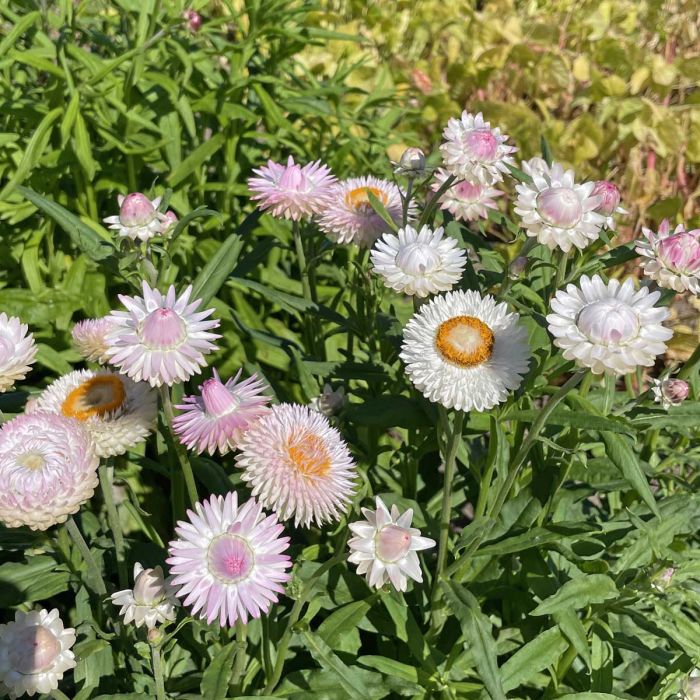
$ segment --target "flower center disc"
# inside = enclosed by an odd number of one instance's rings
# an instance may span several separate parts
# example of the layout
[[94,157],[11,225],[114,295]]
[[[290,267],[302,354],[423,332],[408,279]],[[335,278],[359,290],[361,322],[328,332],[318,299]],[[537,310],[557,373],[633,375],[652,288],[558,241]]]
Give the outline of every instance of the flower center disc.
[[324,477],[330,469],[331,461],[323,440],[316,435],[307,432],[300,435],[295,435],[290,438],[287,449],[289,458],[294,469],[304,477]]
[[28,469],[35,470],[43,469],[46,465],[46,461],[43,455],[35,451],[30,451],[19,456],[16,461],[19,465]]
[[254,567],[255,559],[253,551],[243,537],[230,533],[223,533],[213,539],[208,548],[207,557],[208,568],[211,574],[224,583],[229,584],[237,583],[247,578]]
[[93,416],[102,417],[106,414],[116,410],[124,404],[126,398],[126,394],[122,380],[117,376],[108,375],[94,377],[77,387],[68,394],[61,407],[61,411],[63,415],[81,420],[85,420]]
[[445,359],[462,367],[474,367],[488,360],[493,353],[494,335],[492,331],[484,322],[477,318],[469,316],[458,316],[449,319],[438,326],[436,338],[436,346],[439,352]]
[[50,668],[60,651],[60,643],[51,631],[42,626],[38,625],[29,627],[19,632],[9,653],[9,658],[11,666],[22,674],[27,675],[39,673]]
[[359,187],[348,192],[345,197],[346,204],[360,214],[372,214],[374,211],[369,200],[369,193],[376,197],[385,207],[388,202],[388,198],[385,192],[375,187]]

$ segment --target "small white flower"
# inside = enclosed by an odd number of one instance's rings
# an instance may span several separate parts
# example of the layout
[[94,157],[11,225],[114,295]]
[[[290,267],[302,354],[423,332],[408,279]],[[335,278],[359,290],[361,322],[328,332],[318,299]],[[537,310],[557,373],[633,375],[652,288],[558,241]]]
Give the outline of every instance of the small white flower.
[[134,580],[134,588],[115,592],[110,596],[113,604],[121,607],[120,613],[126,625],[133,621],[137,628],[145,624],[150,629],[154,628],[157,624],[175,620],[176,616],[175,608],[181,604],[176,597],[176,588],[172,585],[170,577],[165,581],[161,566],[146,569],[139,563],[135,563],[133,572]]
[[[488,211],[497,209],[495,198],[502,196],[504,193],[493,187],[479,183],[473,183],[465,180],[456,182],[448,188],[446,192],[440,196],[441,209],[449,211],[458,220],[470,221],[488,217]],[[450,174],[441,169],[435,175],[435,181],[431,186],[436,193]]]
[[605,373],[624,374],[632,372],[639,366],[652,366],[657,356],[666,351],[666,342],[674,334],[661,323],[670,315],[667,309],[653,306],[660,296],[659,291],[651,293],[645,286],[636,291],[630,278],[622,285],[615,278],[607,284],[597,274],[593,278],[582,277],[578,287],[570,283],[565,290],[559,290],[551,302],[552,313],[547,316],[550,332],[554,337],[554,344],[563,350],[564,359],[577,361],[579,365],[590,368],[594,374]]
[[690,391],[690,387],[688,383],[681,379],[669,378],[664,379],[653,379],[652,391],[655,401],[663,406],[663,408],[668,409],[672,406],[679,405],[688,398]]
[[523,162],[521,168],[532,177],[532,183],[521,183],[515,186],[518,194],[514,211],[522,218],[522,223],[529,237],[536,237],[538,242],[553,250],[558,247],[566,253],[574,246],[582,250],[599,237],[601,228],[606,223],[606,216],[596,212],[602,201],[602,195],[593,196],[595,183],[576,184],[572,170],[566,170],[559,164],[554,162],[550,168],[541,158],[535,158],[528,162]]
[[36,357],[37,349],[32,333],[28,333],[28,326],[15,317],[9,317],[3,311],[0,315],[0,393],[4,392],[13,387],[16,382],[23,379],[29,371]]
[[57,608],[50,611],[43,609],[38,611],[25,612],[15,611],[15,620],[0,626],[0,687],[5,686],[10,698],[17,698],[25,694],[32,696],[37,693],[46,694],[58,688],[58,681],[62,679],[65,672],[75,667],[75,658],[71,648],[75,642],[75,629],[64,627]]
[[345,394],[345,390],[342,385],[334,391],[330,384],[326,383],[321,394],[312,400],[309,405],[311,409],[326,416],[330,416],[338,412],[344,407],[347,402]]
[[117,231],[120,237],[138,240],[145,242],[157,235],[161,234],[172,223],[164,215],[158,211],[162,198],[160,197],[150,200],[144,194],[137,192],[126,196],[120,195],[116,198],[121,209],[118,215],[108,217],[102,220],[108,224],[110,229]]
[[381,498],[376,496],[376,510],[362,508],[362,512],[366,519],[348,524],[355,537],[349,540],[348,545],[351,551],[348,561],[357,565],[357,574],[366,576],[369,586],[379,588],[389,581],[398,591],[406,591],[408,578],[422,583],[422,573],[419,560],[416,552],[433,548],[437,542],[429,538],[421,536],[420,530],[410,527],[413,515],[412,509],[408,509],[402,515],[394,504],[390,513]]
[[444,231],[442,227],[433,231],[425,225],[419,232],[407,225],[395,235],[386,233],[377,241],[371,255],[374,272],[382,277],[386,286],[401,293],[423,297],[443,291],[449,291],[461,278],[466,262],[466,252],[458,247],[458,241],[449,237],[443,237]]

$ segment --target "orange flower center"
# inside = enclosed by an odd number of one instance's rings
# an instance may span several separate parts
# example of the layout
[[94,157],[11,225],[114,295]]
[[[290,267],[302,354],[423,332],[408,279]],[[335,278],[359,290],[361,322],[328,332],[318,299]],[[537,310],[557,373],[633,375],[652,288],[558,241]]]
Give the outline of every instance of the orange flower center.
[[463,367],[474,367],[484,362],[490,358],[493,352],[494,338],[492,330],[481,320],[470,316],[457,316],[447,320],[438,327],[436,339],[436,346],[441,355],[447,360]]
[[122,380],[118,376],[106,375],[93,377],[71,391],[63,402],[61,409],[63,415],[81,420],[85,420],[93,416],[102,416],[119,408],[125,403],[126,394]]
[[322,439],[311,433],[306,432],[299,435],[293,435],[288,442],[288,453],[290,461],[298,473],[305,477],[324,477],[330,469],[331,461],[329,454]]
[[369,193],[373,194],[385,207],[388,202],[388,198],[385,192],[378,188],[374,187],[359,187],[348,192],[345,198],[347,205],[359,213],[367,214],[373,211],[369,198]]

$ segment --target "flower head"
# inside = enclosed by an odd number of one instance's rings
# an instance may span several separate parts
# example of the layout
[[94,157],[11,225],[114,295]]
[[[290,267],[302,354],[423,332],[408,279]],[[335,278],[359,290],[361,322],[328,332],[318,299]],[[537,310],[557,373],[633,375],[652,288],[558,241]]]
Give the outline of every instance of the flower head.
[[312,400],[309,406],[311,409],[326,416],[330,416],[339,412],[346,405],[347,401],[344,387],[341,385],[338,389],[334,390],[330,384],[326,383],[321,394]]
[[700,229],[686,231],[681,223],[672,233],[667,219],[660,225],[657,235],[647,228],[642,229],[647,240],[637,240],[636,252],[644,257],[641,264],[645,275],[662,286],[680,293],[687,291],[700,295]]
[[337,180],[327,166],[318,161],[301,166],[294,162],[294,158],[290,155],[286,165],[277,164],[270,160],[267,165],[253,171],[258,176],[248,179],[248,187],[253,193],[251,199],[258,201],[259,208],[270,213],[275,217],[289,219],[296,221],[309,218],[322,212],[332,187]]
[[24,379],[36,357],[37,348],[32,334],[28,332],[28,326],[15,317],[9,317],[3,311],[0,315],[0,393],[4,392],[13,387],[16,382]]
[[434,540],[421,536],[420,530],[410,527],[413,515],[412,509],[408,509],[402,515],[394,504],[390,513],[381,498],[376,496],[376,510],[365,508],[361,509],[366,520],[350,523],[349,527],[355,536],[349,540],[348,544],[351,551],[348,561],[357,565],[357,573],[361,575],[365,574],[369,585],[378,589],[388,581],[399,591],[405,591],[407,587],[407,577],[421,583],[422,574],[418,557],[415,552],[432,548],[436,544]]
[[16,611],[14,620],[0,626],[0,687],[6,688],[10,698],[17,698],[23,695],[47,694],[56,689],[65,672],[77,666],[72,649],[76,639],[75,630],[64,626],[57,609],[49,611],[42,609],[28,612]]
[[114,326],[113,320],[111,316],[107,316],[95,319],[86,319],[75,324],[71,332],[74,346],[83,358],[89,361],[105,364],[108,360],[107,350],[108,346],[107,341],[107,336]]
[[239,381],[241,370],[224,384],[215,369],[212,378],[207,380],[199,387],[201,394],[197,396],[185,396],[182,404],[175,407],[184,412],[174,418],[173,425],[174,431],[184,445],[201,453],[206,451],[212,456],[217,450],[223,455],[237,447],[246,431],[267,412],[270,399],[264,392],[267,384],[256,375]]
[[242,478],[252,486],[252,493],[265,507],[276,511],[281,520],[294,519],[295,526],[302,524],[307,527],[313,522],[319,525],[338,519],[347,508],[353,492],[356,466],[345,443],[336,429],[331,427],[326,417],[302,405],[281,404],[275,406],[245,434],[239,446],[240,452],[237,458],[237,466],[244,469]]
[[620,207],[620,192],[616,185],[609,181],[602,180],[596,182],[592,194],[593,197],[599,197],[601,201],[595,211],[600,214],[606,217],[605,226],[611,230],[615,231],[615,223],[613,214],[617,213],[622,214],[628,213],[624,208]]
[[441,227],[433,231],[425,225],[419,232],[408,225],[398,231],[398,235],[385,233],[376,243],[371,253],[374,272],[382,277],[386,286],[401,293],[423,297],[443,291],[448,291],[461,279],[466,263],[466,252],[459,248],[456,239],[443,236],[445,230]]
[[186,21],[187,26],[189,30],[193,33],[197,33],[201,27],[202,23],[202,18],[200,14],[194,10],[188,9],[183,12],[183,17]]
[[426,160],[424,152],[420,149],[411,147],[406,149],[401,156],[398,164],[394,163],[395,166],[394,173],[397,174],[407,175],[411,177],[416,177],[421,175],[425,172],[426,166]]
[[236,492],[230,492],[225,497],[213,495],[209,500],[195,504],[194,511],[188,511],[188,520],[179,522],[174,530],[178,538],[169,543],[169,558],[167,562],[173,575],[172,584],[178,587],[177,596],[184,599],[183,604],[191,608],[191,613],[210,623],[218,618],[220,626],[233,626],[238,619],[247,622],[249,617],[259,618],[284,591],[282,584],[289,580],[290,557],[282,553],[288,548],[289,537],[279,537],[284,531],[275,514],[265,516],[260,504],[252,499],[239,506]]
[[171,583],[170,579],[165,580],[161,566],[146,569],[139,563],[135,563],[133,571],[134,585],[133,589],[127,589],[113,593],[110,597],[114,605],[121,606],[120,613],[126,625],[133,621],[137,628],[145,624],[149,629],[154,628],[157,624],[175,620],[176,614],[175,608],[180,604],[175,595],[175,589]]
[[464,110],[460,119],[451,118],[443,134],[445,140],[440,147],[442,154],[445,171],[461,180],[489,185],[503,180],[503,174],[509,174],[508,165],[515,165],[511,154],[517,151],[515,147],[507,145],[508,136],[502,135],[499,128],[491,128],[489,122],[485,122],[481,113],[473,115]]
[[505,303],[498,303],[490,296],[483,297],[474,291],[455,291],[436,297],[422,307],[409,321],[404,330],[401,358],[406,365],[406,373],[414,385],[429,399],[446,407],[466,411],[470,410],[485,411],[506,400],[510,392],[518,388],[528,367],[529,349],[524,328],[519,322],[519,314],[509,313]]
[[[379,235],[387,230],[388,226],[379,214],[373,209],[369,195],[371,194],[380,201],[393,221],[398,225],[402,217],[402,193],[396,185],[386,180],[382,180],[372,176],[364,176],[357,178],[350,178],[339,183],[332,188],[327,201],[325,210],[319,220],[319,226],[331,240],[341,244],[354,243],[361,247],[371,247]],[[415,218],[415,205],[411,203],[408,213],[409,221]]]
[[669,378],[663,379],[653,379],[652,393],[656,402],[660,404],[666,409],[672,406],[679,405],[688,398],[690,391],[690,387],[688,383],[681,379]]
[[633,372],[637,366],[652,366],[657,356],[665,352],[665,343],[673,333],[661,324],[668,316],[668,309],[653,306],[660,296],[659,292],[650,293],[645,286],[636,291],[630,278],[622,284],[614,278],[607,285],[597,274],[591,278],[584,275],[577,286],[569,284],[565,290],[558,290],[551,302],[552,313],[547,316],[550,332],[554,337],[554,344],[563,350],[563,357],[590,369],[595,374],[608,373],[623,374]]
[[52,413],[74,418],[82,423],[92,438],[99,458],[120,455],[146,439],[155,426],[157,407],[157,395],[147,384],[140,382],[136,383],[127,377],[107,370],[97,372],[90,370],[77,370],[61,377],[50,385],[26,409],[26,413]]
[[99,462],[92,440],[79,421],[64,416],[49,414],[24,414],[16,417],[0,427],[0,521],[9,527],[29,526],[32,530],[45,530],[53,525],[63,522],[93,495],[98,482],[97,469]]
[[173,285],[169,289],[166,296],[143,281],[143,297],[118,296],[128,311],[113,311],[114,328],[107,337],[109,362],[136,381],[148,381],[152,386],[169,385],[186,380],[194,374],[198,374],[206,363],[204,356],[216,348],[212,341],[221,336],[208,331],[219,326],[219,320],[206,320],[214,310],[196,311],[202,300],[189,301],[192,291],[191,284],[178,298]]
[[157,235],[162,233],[165,216],[158,211],[162,198],[160,197],[150,200],[144,194],[137,192],[125,196],[121,195],[117,197],[120,210],[119,215],[107,217],[103,221],[108,224],[110,229],[117,231],[120,237],[128,238],[145,242]]
[[[504,193],[493,187],[476,182],[470,182],[465,180],[456,182],[441,195],[439,201],[443,210],[447,210],[458,220],[472,221],[481,218],[487,218],[489,209],[494,210],[498,208],[495,198],[502,196]],[[435,173],[435,181],[431,186],[434,192],[439,190],[449,176],[447,172],[441,169]]]
[[514,211],[522,218],[522,223],[528,236],[537,238],[538,242],[553,250],[557,248],[567,252],[574,246],[582,250],[599,237],[601,229],[607,218],[596,211],[603,199],[601,195],[593,196],[595,184],[591,182],[578,184],[574,180],[574,174],[572,170],[565,171],[561,165],[555,162],[550,168],[539,157],[531,161],[522,163],[522,169],[531,176],[532,182],[515,185],[518,195]]

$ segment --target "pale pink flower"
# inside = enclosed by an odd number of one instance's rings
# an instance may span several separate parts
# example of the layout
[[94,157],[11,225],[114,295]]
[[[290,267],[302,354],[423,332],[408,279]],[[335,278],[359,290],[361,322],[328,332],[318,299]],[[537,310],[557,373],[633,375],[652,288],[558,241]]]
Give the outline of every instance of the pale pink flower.
[[158,211],[162,198],[160,197],[150,200],[144,194],[137,192],[125,196],[121,195],[117,197],[120,208],[119,215],[108,217],[102,220],[108,224],[110,229],[117,231],[119,236],[145,242],[153,237],[162,233],[165,217]]
[[183,17],[186,21],[188,29],[193,33],[198,32],[201,27],[202,23],[202,18],[200,14],[194,10],[188,9],[183,12]]
[[198,374],[206,364],[204,356],[216,348],[213,341],[221,336],[208,331],[219,326],[219,320],[206,320],[214,310],[196,311],[202,301],[198,299],[190,303],[191,285],[178,297],[174,288],[171,284],[166,296],[143,281],[143,297],[118,295],[128,311],[112,311],[115,327],[107,337],[109,362],[136,381],[147,381],[153,386],[169,385],[186,380],[194,374]]
[[84,359],[101,364],[105,364],[108,360],[107,349],[108,347],[106,338],[108,334],[114,327],[114,323],[111,316],[107,316],[95,319],[87,319],[76,323],[71,332],[74,347]]
[[178,222],[178,218],[176,214],[171,210],[167,210],[163,215],[163,223],[162,234],[165,236],[169,236],[173,231]]
[[295,526],[302,524],[307,527],[313,522],[319,525],[339,519],[348,506],[355,488],[356,466],[345,443],[336,429],[331,427],[327,418],[306,406],[282,404],[274,407],[245,433],[239,445],[240,452],[237,458],[237,466],[244,469],[242,477],[252,488],[252,495],[258,498],[265,507],[276,511],[282,521],[294,517]]
[[127,589],[113,593],[110,597],[113,604],[120,607],[120,613],[126,625],[133,621],[137,628],[145,624],[150,629],[155,628],[157,624],[176,620],[176,608],[180,603],[175,596],[175,589],[170,579],[164,579],[161,567],[145,568],[137,562],[133,568],[134,585],[133,589]]
[[690,393],[690,387],[688,383],[681,379],[669,378],[663,379],[653,379],[652,393],[656,402],[660,404],[666,409],[680,404],[687,399]]
[[77,512],[81,504],[90,499],[98,483],[97,470],[99,462],[92,439],[80,423],[75,419],[53,414],[18,415],[0,428],[0,521],[8,527],[27,526],[34,530],[45,530],[53,525],[64,522],[70,514]]
[[[503,192],[493,187],[476,182],[457,181],[440,196],[441,209],[449,211],[458,220],[469,221],[488,217],[488,211],[497,209],[495,198],[503,196]],[[450,174],[440,168],[435,174],[435,182],[432,183],[431,188],[435,193],[441,187]]]
[[37,350],[33,335],[28,332],[28,326],[15,317],[10,317],[3,311],[0,315],[0,393],[4,392],[13,387],[16,382],[25,378],[36,358]]
[[644,274],[661,286],[681,293],[687,291],[700,295],[700,229],[686,231],[684,226],[680,223],[672,233],[667,219],[661,223],[657,234],[647,228],[642,229],[646,240],[639,239],[636,243],[636,252],[644,257],[641,263]]
[[175,407],[184,412],[174,418],[173,425],[174,431],[185,446],[200,453],[206,451],[213,456],[217,450],[223,455],[237,447],[244,433],[266,413],[270,397],[264,394],[266,383],[255,374],[247,379],[239,381],[241,370],[224,384],[217,373],[214,369],[212,378],[207,380],[199,387],[201,395],[185,396],[182,404]]
[[302,166],[295,163],[294,158],[290,155],[285,166],[269,160],[267,165],[253,171],[258,176],[248,179],[248,187],[253,193],[250,199],[257,200],[259,208],[263,211],[269,211],[274,217],[289,219],[296,221],[310,218],[324,209],[326,199],[336,179],[328,167],[319,160]]
[[254,498],[239,506],[237,493],[231,492],[224,497],[214,495],[208,500],[194,505],[194,509],[187,512],[188,520],[178,522],[175,531],[177,538],[169,543],[169,557],[167,562],[173,575],[172,584],[178,587],[176,595],[183,599],[183,604],[191,609],[191,613],[210,623],[218,618],[220,626],[233,626],[239,618],[244,622],[268,612],[270,605],[278,600],[278,595],[284,592],[283,584],[289,580],[290,557],[284,553],[289,546],[289,537],[281,537],[283,529],[275,514],[266,515]]
[[620,206],[620,192],[616,185],[609,181],[602,180],[596,182],[591,196],[601,198],[600,203],[595,212],[606,217],[605,226],[611,230],[615,231],[615,223],[613,214],[627,214],[626,210]]

